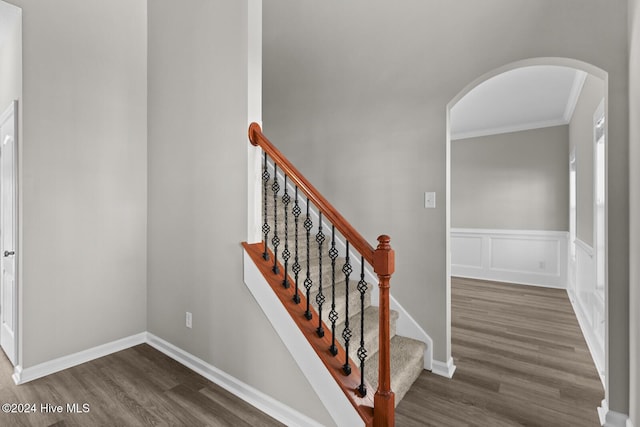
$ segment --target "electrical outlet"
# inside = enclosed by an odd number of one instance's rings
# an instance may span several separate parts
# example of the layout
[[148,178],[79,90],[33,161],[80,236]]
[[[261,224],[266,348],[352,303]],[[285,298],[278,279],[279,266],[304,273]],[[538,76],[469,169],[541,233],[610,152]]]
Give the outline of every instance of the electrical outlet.
[[545,261],[539,261],[539,267],[542,271],[543,270],[546,268],[546,264]]
[[186,312],[186,327],[188,328],[192,328],[192,313],[190,312]]

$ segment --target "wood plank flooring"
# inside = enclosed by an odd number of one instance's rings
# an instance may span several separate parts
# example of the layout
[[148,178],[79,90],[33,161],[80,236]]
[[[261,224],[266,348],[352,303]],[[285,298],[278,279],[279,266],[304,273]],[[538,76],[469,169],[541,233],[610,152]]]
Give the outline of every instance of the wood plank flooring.
[[403,427],[420,426],[454,427],[471,426],[540,426],[587,427],[600,425],[596,409],[604,397],[603,388],[565,291],[554,289],[456,278],[452,278],[452,353],[457,369],[451,380],[424,371],[396,409],[396,424]]
[[[421,426],[454,427],[471,426],[496,427],[506,426],[586,427],[599,425],[596,409],[605,394],[565,292],[560,290],[452,278],[452,350],[457,369],[453,379],[449,380],[424,371],[396,409],[396,426],[401,427]],[[36,403],[38,414],[0,414],[0,426],[275,426],[281,424],[212,383],[147,345],[140,345],[20,386],[15,386],[10,378],[12,368],[0,351],[0,403]],[[66,403],[89,403],[89,413],[66,413]],[[40,404],[65,405],[63,413],[42,413]]]
[[[182,426],[282,426],[278,422],[199,375],[147,345],[143,344],[78,366],[20,386],[15,386],[10,378],[13,368],[0,350],[0,403],[23,403],[36,404],[38,413],[8,414],[0,412],[0,426]],[[63,413],[42,413],[41,404],[63,405]],[[83,404],[88,404],[89,413],[67,413],[67,403],[79,403],[78,409],[83,410]]]

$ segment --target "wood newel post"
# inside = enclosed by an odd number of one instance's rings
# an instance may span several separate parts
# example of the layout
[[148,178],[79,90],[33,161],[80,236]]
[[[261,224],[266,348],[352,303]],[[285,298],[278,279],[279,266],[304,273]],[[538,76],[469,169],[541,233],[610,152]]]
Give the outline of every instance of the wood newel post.
[[390,355],[390,332],[389,317],[390,311],[389,296],[390,280],[395,268],[395,254],[390,245],[390,236],[383,235],[378,237],[378,244],[373,256],[373,268],[379,279],[379,359],[378,386],[374,398],[374,427],[393,427],[395,423],[395,396],[391,388]]

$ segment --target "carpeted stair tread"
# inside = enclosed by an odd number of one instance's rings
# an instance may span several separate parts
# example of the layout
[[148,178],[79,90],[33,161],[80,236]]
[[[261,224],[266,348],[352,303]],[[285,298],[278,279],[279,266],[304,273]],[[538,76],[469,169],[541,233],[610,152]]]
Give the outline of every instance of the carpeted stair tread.
[[[396,335],[391,340],[391,388],[395,394],[395,402],[396,407],[408,390],[418,377],[424,368],[424,356],[425,344],[419,341]],[[365,367],[365,377],[373,389],[371,392],[374,393],[377,388],[378,380],[378,353],[369,358]]]
[[[344,297],[346,289],[346,282],[336,284],[336,292],[335,309],[338,314],[338,322],[344,322],[346,310],[346,301]],[[350,281],[349,292],[349,317],[356,315],[360,312],[360,293],[357,289],[357,282]],[[328,290],[323,287],[323,292],[325,299],[322,310],[323,321],[330,327],[329,314],[331,310],[331,289]],[[312,305],[317,311],[316,297],[318,293],[318,289],[315,285],[311,290],[310,297]],[[371,305],[371,291],[370,287],[365,294],[365,309]],[[306,296],[306,289],[300,286],[300,291],[301,295]]]
[[[365,348],[369,357],[378,352],[379,346],[379,308],[374,306],[365,307],[364,324],[365,335],[364,336]],[[357,356],[357,352],[360,345],[360,312],[350,317],[349,322],[353,335],[350,343],[349,354],[354,363],[359,364],[359,360]],[[391,310],[389,322],[390,324],[390,338],[396,335],[396,326],[398,315],[397,311]],[[344,329],[344,322],[343,320],[336,326],[337,334],[340,338],[339,343],[344,346],[344,340],[341,338],[341,334]]]

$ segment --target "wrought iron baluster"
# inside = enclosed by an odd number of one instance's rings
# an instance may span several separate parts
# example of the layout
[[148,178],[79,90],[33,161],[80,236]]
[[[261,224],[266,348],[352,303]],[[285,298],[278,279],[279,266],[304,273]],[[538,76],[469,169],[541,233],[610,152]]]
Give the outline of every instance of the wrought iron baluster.
[[279,274],[280,270],[277,263],[278,255],[278,248],[280,241],[278,236],[277,221],[277,208],[278,206],[277,197],[280,187],[278,182],[277,171],[277,165],[274,161],[274,180],[271,188],[273,192],[274,206],[274,231],[272,239],[273,250],[274,256],[274,261],[273,265],[272,270],[274,274]]
[[316,296],[316,302],[318,306],[318,326],[316,330],[318,336],[323,338],[324,334],[324,330],[322,324],[322,307],[325,301],[325,297],[323,293],[322,284],[323,280],[322,279],[323,274],[322,265],[322,245],[325,240],[325,236],[322,230],[322,212],[319,212],[319,223],[318,232],[316,235],[316,242],[318,243],[319,275],[319,290]]
[[298,231],[299,219],[301,212],[298,201],[298,188],[296,185],[295,191],[295,195],[294,206],[292,212],[294,216],[295,236],[295,251],[294,262],[292,267],[295,277],[295,294],[294,292],[293,300],[296,304],[300,304],[299,287],[299,275],[301,268],[299,261]]
[[264,151],[264,163],[262,175],[263,187],[263,218],[264,222],[262,227],[262,231],[264,236],[264,250],[262,256],[264,260],[269,260],[268,247],[268,236],[270,229],[268,222],[267,213],[268,213],[267,206],[267,188],[270,175],[268,171],[267,153]]
[[345,274],[345,281],[346,279],[345,288],[345,325],[342,334],[345,344],[345,363],[343,366],[343,371],[346,375],[350,375],[351,371],[351,367],[349,363],[349,345],[352,334],[349,323],[349,278],[352,271],[349,255],[349,240],[346,243],[346,256],[345,263],[341,271]]
[[307,259],[306,278],[304,282],[304,286],[306,290],[306,306],[305,317],[308,321],[312,319],[312,314],[310,310],[310,291],[312,287],[313,283],[310,277],[310,232],[313,226],[312,221],[309,214],[310,204],[309,200],[307,197],[306,206],[306,218],[304,222],[304,227],[306,230],[306,253]]
[[364,381],[365,361],[367,357],[367,352],[364,343],[364,314],[365,296],[368,286],[364,278],[365,277],[364,270],[364,259],[361,255],[361,269],[360,280],[357,286],[357,288],[360,293],[360,329],[361,333],[360,340],[360,347],[358,348],[357,355],[360,361],[361,382],[358,388],[358,390],[363,398],[366,395],[367,391]]
[[329,318],[331,322],[332,337],[332,341],[329,350],[333,356],[337,355],[338,350],[335,344],[335,334],[336,322],[338,319],[338,314],[335,308],[335,269],[336,259],[338,256],[338,252],[335,246],[335,226],[332,225],[331,249],[329,251],[329,256],[331,260],[332,279],[331,302],[331,310],[329,314]]
[[291,200],[291,198],[288,193],[287,182],[287,175],[285,175],[284,182],[284,193],[282,197],[282,201],[284,206],[284,233],[285,247],[282,255],[284,262],[284,272],[283,287],[288,289],[290,285],[288,278],[288,262],[291,256],[291,253],[289,249],[288,236],[288,206]]

